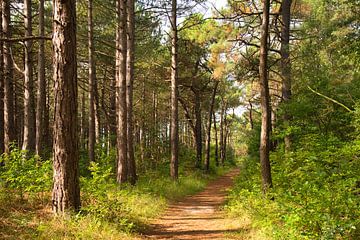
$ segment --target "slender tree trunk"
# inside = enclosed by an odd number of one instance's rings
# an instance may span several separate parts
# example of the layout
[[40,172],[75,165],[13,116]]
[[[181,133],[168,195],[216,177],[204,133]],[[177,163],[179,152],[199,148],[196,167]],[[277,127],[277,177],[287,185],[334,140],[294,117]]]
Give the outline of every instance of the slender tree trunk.
[[171,63],[171,133],[170,135],[171,153],[170,174],[173,180],[178,180],[178,162],[179,142],[179,138],[178,129],[179,127],[178,118],[178,61],[177,57],[178,51],[178,44],[177,39],[178,41],[177,26],[177,0],[172,0],[172,6],[170,24],[171,22],[172,35],[171,44],[172,42],[171,51],[172,58]]
[[207,128],[207,134],[206,149],[205,166],[205,170],[208,171],[209,171],[210,167],[210,157],[211,139],[211,128],[213,115],[215,100],[217,89],[219,82],[220,81],[216,81],[214,87],[211,98],[211,101],[209,107],[208,119]]
[[55,213],[63,213],[69,210],[79,210],[80,206],[79,167],[78,138],[77,135],[77,90],[76,29],[76,8],[75,0],[61,1],[63,0],[53,0],[53,39],[54,61],[54,80],[55,84],[54,93],[54,140],[53,153],[54,159],[53,163],[54,173],[54,180],[52,196],[52,208]]
[[[10,145],[16,138],[15,126],[14,109],[14,95],[13,86],[14,88],[13,79],[13,64],[11,56],[11,42],[6,41],[3,48],[4,64],[4,144],[5,152],[8,153],[10,152]],[[8,39],[12,38],[11,37],[11,29],[10,6],[10,1],[6,0],[2,2],[3,8],[2,24],[3,32],[3,36]]]
[[43,143],[45,149],[52,149],[53,146],[52,129],[50,126],[50,104],[51,106],[50,99],[50,85],[49,81],[47,82],[45,82],[45,88],[48,90],[44,91],[48,93],[49,94],[45,94],[46,102],[45,101],[44,118],[44,123],[43,121],[44,126],[43,128],[44,134],[43,140],[44,139]]
[[225,166],[225,163],[227,155],[227,139],[228,127],[227,110],[227,104],[225,104],[225,109],[223,117],[223,132],[222,137],[223,137],[222,141],[221,152],[221,162],[222,166]]
[[196,89],[197,90],[193,91],[195,96],[195,132],[196,152],[196,162],[195,167],[197,168],[201,168],[202,158],[202,125],[201,102],[200,91]]
[[[281,73],[283,78],[282,85],[282,94],[283,102],[286,103],[291,99],[291,70],[290,53],[289,55],[290,49],[289,43],[290,39],[290,14],[292,0],[283,0],[281,10],[282,23],[281,38]],[[287,134],[284,138],[285,148],[285,152],[289,152],[291,149],[291,135]],[[285,128],[288,127],[291,120],[291,116],[286,108],[284,113],[283,118]]]
[[88,61],[89,67],[88,71],[89,75],[89,118],[88,141],[88,154],[90,162],[95,162],[95,154],[96,132],[96,128],[95,95],[96,73],[94,55],[94,48],[93,25],[93,0],[88,0]]
[[253,106],[250,100],[249,101],[249,107],[250,105],[249,114],[249,119],[251,130],[255,129],[254,128],[253,115]]
[[[36,141],[35,145],[36,154],[39,156],[44,148],[43,146],[44,128],[44,114],[46,106],[46,89],[45,66],[45,40],[40,38],[39,42],[38,63],[38,72],[37,95],[36,118]],[[39,36],[43,37],[45,35],[44,14],[44,0],[39,0]]]
[[[4,153],[4,100],[4,53],[3,48],[4,46],[3,41],[0,41],[0,154]],[[1,0],[0,3],[0,38],[4,38],[3,33],[2,26],[3,0]]]
[[226,115],[226,110],[227,106],[226,101],[225,102],[223,98],[222,100],[220,118],[220,161],[222,165],[223,166],[224,166],[226,154],[225,141],[226,141],[225,136],[226,131],[225,127],[226,121],[225,123]]
[[117,11],[118,27],[116,36],[117,48],[117,66],[119,75],[116,85],[117,94],[116,98],[117,116],[117,182],[121,184],[127,181],[128,168],[127,163],[127,119],[126,96],[126,66],[127,44],[126,28],[127,24],[126,1],[124,0],[117,0]]
[[110,115],[109,113],[110,128],[111,146],[114,147],[118,144],[116,144],[117,140],[116,135],[117,129],[116,131],[117,126],[116,107],[116,83],[118,80],[118,76],[119,76],[118,72],[118,68],[116,66],[115,73],[115,78],[112,79],[111,83],[110,102]]
[[215,145],[215,162],[216,166],[219,166],[219,156],[218,152],[219,147],[217,146],[219,146],[218,141],[218,132],[217,127],[216,116],[215,111],[213,111],[213,115],[214,127]]
[[270,99],[269,95],[267,63],[268,49],[268,38],[269,22],[270,0],[262,0],[263,9],[262,18],[261,32],[260,47],[260,57],[259,72],[260,78],[261,100],[261,105],[262,119],[260,141],[260,158],[262,181],[262,187],[264,194],[268,189],[272,187],[272,183],[270,163],[269,157],[270,145],[270,138],[271,118]]
[[85,96],[85,92],[82,92],[81,102],[80,125],[80,139],[81,147],[85,149],[87,148],[87,143],[86,124],[86,120],[85,101],[86,97]]
[[[35,151],[35,120],[34,103],[33,80],[33,69],[32,50],[33,44],[32,40],[25,40],[25,50],[24,81],[24,90],[25,88],[24,97],[24,122],[23,143],[22,150]],[[32,19],[31,0],[24,0],[24,13],[25,37],[29,37],[32,36]]]
[[127,34],[127,69],[126,76],[127,90],[126,94],[127,108],[127,139],[128,137],[127,146],[127,152],[128,166],[129,180],[131,184],[135,184],[137,179],[136,171],[136,167],[134,153],[134,135],[133,131],[134,127],[133,120],[133,93],[134,71],[134,66],[135,46],[134,42],[135,24],[135,0],[127,0],[127,17],[128,21],[127,26],[128,33]]

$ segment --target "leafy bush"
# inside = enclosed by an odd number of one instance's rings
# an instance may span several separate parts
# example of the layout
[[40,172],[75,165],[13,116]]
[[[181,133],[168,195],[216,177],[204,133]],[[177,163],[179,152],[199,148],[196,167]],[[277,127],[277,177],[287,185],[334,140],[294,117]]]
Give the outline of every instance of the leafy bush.
[[276,239],[360,239],[360,209],[359,186],[360,164],[359,159],[360,142],[355,142],[343,144],[334,137],[326,139],[315,135],[306,135],[296,151],[286,156],[281,150],[271,155],[274,187],[269,194],[274,200],[262,197],[259,171],[260,167],[255,159],[248,159],[244,161],[245,166],[234,190],[227,208],[231,213],[236,214],[244,210],[250,213],[254,218],[256,223],[270,230],[272,236]]
[[24,193],[35,193],[47,191],[51,190],[52,176],[52,165],[50,160],[44,161],[38,156],[31,156],[25,151],[14,148],[9,154],[3,154],[0,161],[5,165],[0,168],[0,178],[6,188],[16,190],[22,197]]

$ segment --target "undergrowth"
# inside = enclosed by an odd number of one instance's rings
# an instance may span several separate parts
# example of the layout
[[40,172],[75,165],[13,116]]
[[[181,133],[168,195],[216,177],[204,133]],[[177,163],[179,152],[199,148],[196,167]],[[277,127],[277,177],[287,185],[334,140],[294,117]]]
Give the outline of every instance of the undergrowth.
[[136,186],[116,184],[114,173],[114,154],[98,154],[98,161],[87,165],[87,170],[83,170],[83,175],[80,179],[82,208],[80,212],[71,216],[63,217],[54,217],[51,211],[50,195],[52,178],[51,162],[42,160],[38,157],[28,157],[27,153],[14,149],[10,155],[1,157],[6,166],[0,168],[0,239],[121,239],[134,237],[134,233],[144,230],[151,219],[158,217],[166,208],[168,203],[203,189],[209,180],[224,173],[224,168],[216,170],[212,169],[211,174],[206,174],[201,170],[193,169],[193,160],[190,154],[188,159],[181,159],[182,163],[179,169],[179,178],[177,182],[172,181],[168,175],[169,170],[167,162],[159,163],[156,169],[148,170],[144,173],[139,173],[139,178]]
[[266,233],[269,239],[322,239],[326,240],[333,239],[360,239],[360,188],[359,184],[360,168],[360,142],[356,141],[345,144],[335,138],[323,139],[319,136],[309,135],[303,138],[297,150],[287,155],[280,151],[274,152],[271,156],[273,181],[274,187],[265,197],[261,191],[260,167],[256,158],[243,158],[241,175],[237,178],[235,187],[232,191],[226,209],[232,216],[243,217],[247,215],[251,217],[253,223],[253,227],[261,229]]

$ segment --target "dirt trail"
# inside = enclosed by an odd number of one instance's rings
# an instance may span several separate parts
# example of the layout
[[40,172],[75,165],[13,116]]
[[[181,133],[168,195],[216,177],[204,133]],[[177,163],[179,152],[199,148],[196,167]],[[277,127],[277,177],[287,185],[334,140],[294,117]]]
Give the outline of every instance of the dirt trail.
[[144,235],[144,239],[174,239],[178,240],[199,239],[235,239],[224,233],[230,233],[238,230],[239,226],[224,219],[219,209],[220,206],[224,203],[227,191],[233,184],[233,179],[239,172],[238,168],[217,179],[212,182],[201,192],[195,195],[187,197],[181,201],[171,205],[162,217],[154,222],[150,231]]

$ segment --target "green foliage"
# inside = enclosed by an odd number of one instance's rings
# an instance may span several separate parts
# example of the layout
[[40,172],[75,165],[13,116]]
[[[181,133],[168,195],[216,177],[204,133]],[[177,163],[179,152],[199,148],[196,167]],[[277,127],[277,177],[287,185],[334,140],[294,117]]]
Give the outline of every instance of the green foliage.
[[52,166],[51,161],[47,160],[47,161],[42,160],[39,156],[31,156],[25,151],[20,150],[16,148],[12,148],[14,149],[8,154],[2,154],[0,161],[5,165],[0,168],[0,180],[7,189],[16,190],[21,196],[25,193],[32,193],[32,194],[51,190],[52,176]]
[[344,144],[336,138],[324,138],[318,135],[307,135],[302,139],[300,148],[289,155],[285,155],[280,151],[273,153],[271,157],[274,187],[270,193],[268,198],[264,198],[260,189],[259,164],[253,159],[244,159],[244,169],[231,195],[231,199],[227,207],[229,211],[236,215],[245,210],[253,216],[255,223],[269,230],[269,234],[276,239],[356,239],[360,237],[360,207],[358,177],[360,173],[359,151],[360,147],[359,142]]

